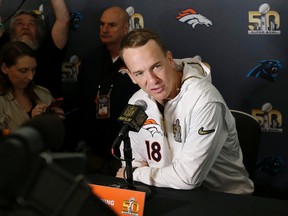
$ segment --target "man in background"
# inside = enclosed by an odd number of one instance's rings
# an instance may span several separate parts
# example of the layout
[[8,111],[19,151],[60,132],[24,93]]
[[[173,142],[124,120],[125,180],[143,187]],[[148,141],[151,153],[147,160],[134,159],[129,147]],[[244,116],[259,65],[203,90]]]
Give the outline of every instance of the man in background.
[[70,17],[68,9],[64,0],[51,0],[51,4],[55,15],[55,21],[49,33],[49,31],[39,11],[26,11],[22,10],[18,11],[13,15],[8,24],[8,28],[3,31],[3,28],[0,28],[0,48],[8,41],[20,41],[24,42],[36,51],[37,63],[36,73],[34,78],[34,82],[39,85],[43,86],[50,90],[50,91],[55,98],[62,96],[62,83],[61,79],[62,65],[65,55],[65,47],[67,43]]
[[81,138],[86,144],[88,148],[87,154],[89,163],[87,173],[97,173],[114,176],[122,163],[111,155],[111,148],[114,140],[118,134],[121,126],[117,121],[117,119],[127,104],[128,100],[138,87],[131,82],[128,75],[120,69],[124,66],[122,61],[119,57],[119,52],[121,40],[129,31],[129,16],[125,10],[120,7],[113,7],[107,8],[102,14],[100,20],[100,30],[99,35],[100,39],[103,44],[96,48],[89,51],[84,57],[81,63],[79,75],[78,79],[80,92],[80,102],[79,106],[80,110],[80,122]]

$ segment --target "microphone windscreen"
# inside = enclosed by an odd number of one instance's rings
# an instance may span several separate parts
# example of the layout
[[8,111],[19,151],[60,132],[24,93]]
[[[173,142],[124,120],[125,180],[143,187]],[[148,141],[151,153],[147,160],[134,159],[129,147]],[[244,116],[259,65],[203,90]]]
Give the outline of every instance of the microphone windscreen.
[[43,143],[46,149],[50,149],[55,150],[59,149],[63,143],[65,135],[65,127],[62,119],[58,117],[55,113],[47,113],[40,115],[33,118],[22,125],[21,127],[30,127],[34,129],[39,133],[42,138]]
[[142,107],[143,111],[146,111],[148,106],[147,107],[147,103],[143,100],[137,100],[134,105],[136,105]]

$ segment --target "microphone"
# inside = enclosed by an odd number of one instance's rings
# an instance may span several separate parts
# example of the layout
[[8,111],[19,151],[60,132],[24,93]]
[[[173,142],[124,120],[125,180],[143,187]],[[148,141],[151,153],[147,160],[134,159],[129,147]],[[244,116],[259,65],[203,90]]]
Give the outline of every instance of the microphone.
[[[76,176],[68,170],[63,169],[57,163],[53,163],[53,156],[46,152],[40,152],[46,149],[57,146],[61,141],[64,135],[64,125],[62,121],[56,114],[50,113],[46,113],[33,118],[21,126],[10,134],[3,136],[0,141],[0,216],[3,210],[8,213],[20,215],[80,215],[91,216],[96,214],[105,215],[115,215],[113,211],[96,196],[92,193],[91,188],[87,185],[88,180],[81,174]],[[52,188],[53,193],[50,193]]]
[[[146,197],[151,197],[151,190],[146,187],[138,186],[134,185],[133,177],[133,173],[132,162],[133,161],[132,154],[132,149],[130,144],[130,140],[127,136],[129,131],[133,131],[138,132],[141,128],[145,122],[148,116],[145,112],[147,108],[147,103],[143,100],[137,100],[134,105],[128,104],[122,113],[117,120],[124,124],[114,142],[112,146],[112,155],[118,159],[126,162],[126,166],[125,170],[126,174],[126,181],[128,184],[128,189],[137,190],[142,191],[146,193]],[[118,158],[114,153],[114,147],[120,145],[123,140],[124,142],[124,147],[123,151],[124,155],[124,159]]]
[[9,144],[8,146],[15,145],[13,146],[31,153],[39,153],[46,150],[56,150],[60,148],[63,143],[65,135],[65,129],[63,121],[56,114],[52,113],[47,113],[37,116],[23,124],[15,130],[11,132],[7,130],[3,130],[1,138],[0,149],[4,146],[3,142]]
[[24,182],[29,181],[30,175],[36,167],[40,166],[40,160],[39,154],[44,151],[52,148],[56,148],[61,144],[64,139],[64,124],[60,118],[54,113],[50,113],[37,116],[22,125],[8,135],[2,137],[0,141],[0,173],[1,171],[0,180],[0,200],[12,199],[22,192]]
[[[17,134],[28,141],[30,150],[35,151],[41,152],[41,151],[50,149],[51,150],[55,150],[60,149],[63,143],[65,136],[65,127],[62,119],[58,117],[55,113],[45,113],[43,114],[35,117],[25,123],[17,130],[15,132],[11,133],[12,136],[16,134]],[[35,130],[39,135],[43,143],[42,147],[38,145],[32,140],[32,136],[29,136],[24,133],[24,131],[30,129],[28,128]]]
[[122,113],[118,118],[118,122],[122,122],[123,126],[120,130],[117,137],[115,139],[112,146],[112,149],[116,146],[120,145],[122,141],[127,135],[129,131],[133,131],[138,132],[141,128],[145,122],[148,117],[145,111],[147,108],[147,103],[143,100],[137,100],[134,105],[128,104]]
[[147,107],[147,103],[143,100],[137,100],[134,105],[136,105],[142,107],[143,110],[146,111],[148,106]]

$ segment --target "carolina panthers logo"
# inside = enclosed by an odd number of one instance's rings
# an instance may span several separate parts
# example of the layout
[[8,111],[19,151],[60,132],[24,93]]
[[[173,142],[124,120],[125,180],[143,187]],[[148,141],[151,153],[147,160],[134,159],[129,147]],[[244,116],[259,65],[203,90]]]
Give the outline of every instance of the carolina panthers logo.
[[163,136],[163,133],[161,128],[159,124],[153,119],[147,119],[142,127],[144,129],[150,132],[153,138],[155,134],[159,134],[159,135]]
[[261,160],[258,163],[257,161],[256,167],[257,171],[263,171],[268,173],[274,176],[282,169],[285,164],[285,163],[284,159],[280,156],[268,156],[266,157],[265,157]]
[[261,61],[260,64],[259,64],[251,70],[250,70],[246,76],[247,77],[259,77],[273,82],[277,80],[278,76],[278,71],[283,67],[280,61],[274,60],[263,60],[265,61]]
[[204,16],[200,14],[198,14],[195,10],[191,9],[188,9],[183,11],[175,18],[179,21],[183,23],[187,22],[186,23],[192,26],[192,28],[196,28],[194,27],[199,24],[202,25],[206,25],[208,27],[212,26],[212,21],[211,21]]
[[70,27],[69,25],[70,30],[77,31],[79,31],[80,27],[80,23],[83,18],[82,14],[79,12],[74,12],[70,13]]

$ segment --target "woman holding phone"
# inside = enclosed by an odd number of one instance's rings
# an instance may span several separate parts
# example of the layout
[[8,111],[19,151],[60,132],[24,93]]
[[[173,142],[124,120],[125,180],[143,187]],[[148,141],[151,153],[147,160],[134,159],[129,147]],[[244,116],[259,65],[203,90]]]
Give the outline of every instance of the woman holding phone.
[[[48,89],[34,84],[33,79],[35,74],[35,70],[37,65],[35,53],[29,46],[22,42],[17,41],[7,43],[3,46],[0,52],[0,125],[0,129],[6,129],[13,130],[30,119],[38,115],[45,113],[50,104],[54,101],[54,99]],[[52,107],[51,109],[63,118],[64,114],[63,110],[58,107]]]

